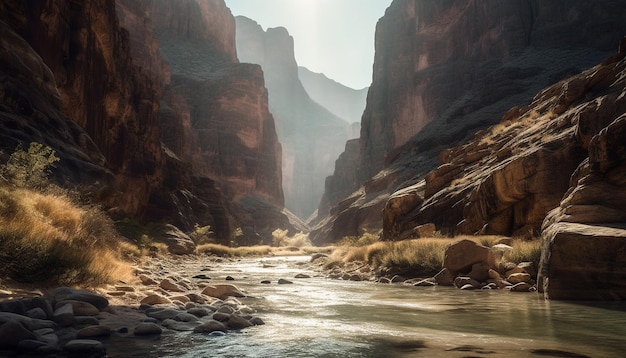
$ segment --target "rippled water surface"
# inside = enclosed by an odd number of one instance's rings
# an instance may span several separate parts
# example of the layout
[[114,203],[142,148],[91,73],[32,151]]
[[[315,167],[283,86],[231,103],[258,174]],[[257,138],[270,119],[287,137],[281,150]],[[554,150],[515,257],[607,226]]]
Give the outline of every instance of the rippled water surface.
[[[267,324],[218,337],[186,332],[167,332],[158,340],[137,341],[109,349],[110,357],[144,357],[148,356],[173,357],[583,357],[624,357],[626,353],[626,307],[623,303],[592,304],[546,301],[535,293],[513,293],[505,291],[462,291],[446,287],[418,287],[332,280],[321,277],[294,279],[297,273],[316,275],[301,264],[308,261],[308,257],[282,257],[278,258],[250,259],[215,266],[209,274],[217,284],[228,274],[236,278],[235,284],[251,296],[240,300],[253,309]],[[189,277],[197,274],[203,266],[199,263],[184,268]],[[290,285],[277,285],[279,277],[295,282]],[[263,280],[272,280],[272,285],[259,284]]]

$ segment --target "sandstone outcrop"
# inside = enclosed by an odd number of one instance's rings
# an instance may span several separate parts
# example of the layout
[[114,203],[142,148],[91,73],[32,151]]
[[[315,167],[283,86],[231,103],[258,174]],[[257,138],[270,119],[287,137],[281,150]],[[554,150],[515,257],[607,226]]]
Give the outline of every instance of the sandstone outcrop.
[[[328,187],[355,182],[337,178],[329,179],[326,191],[330,193],[353,193],[342,197],[327,197],[331,216],[320,219],[311,236],[315,242],[330,242],[346,236],[361,234],[365,228],[382,228],[381,219],[373,213],[384,208],[389,197],[394,191],[411,186],[425,200],[418,208],[427,207],[446,216],[425,215],[407,225],[385,227],[385,238],[398,238],[414,226],[430,222],[468,232],[480,231],[479,222],[466,222],[457,228],[458,220],[467,209],[482,212],[478,205],[466,209],[461,201],[439,201],[441,187],[462,175],[466,164],[497,157],[490,153],[487,143],[472,142],[468,147],[458,149],[453,161],[444,153],[439,162],[438,155],[442,150],[470,140],[476,130],[498,123],[511,107],[527,105],[541,89],[597,63],[609,55],[616,39],[621,38],[626,29],[622,20],[625,9],[617,1],[607,0],[591,4],[583,1],[521,2],[465,1],[438,2],[434,1],[395,0],[377,25],[374,73],[362,122],[356,184],[352,187]],[[573,171],[584,154],[577,153],[576,145],[568,143],[560,158],[549,154],[554,149],[546,144],[527,159],[514,163],[517,173],[505,171],[490,179],[498,186],[509,177],[538,165],[550,168],[551,172],[538,172],[531,190],[535,196],[547,195],[552,203],[528,200],[514,209],[517,222],[511,224],[512,212],[506,213],[503,206],[496,210],[503,215],[496,220],[494,211],[487,214],[492,222],[484,231],[512,233],[530,223],[536,228],[567,188],[569,178],[551,174]],[[399,223],[416,208],[404,207],[391,222]],[[450,195],[469,195],[468,191],[459,194],[466,187],[457,179]],[[576,98],[577,84],[572,82],[568,99]],[[517,118],[527,112],[524,107],[521,113],[510,112],[508,117]],[[510,200],[520,201],[518,187]],[[424,181],[427,174],[443,163],[448,165],[440,167]],[[507,157],[505,145],[499,155]],[[464,161],[463,167],[455,164],[454,160]],[[551,115],[546,111],[539,111],[540,116]]]
[[332,173],[335,158],[341,153],[348,138],[349,123],[312,100],[299,79],[297,63],[295,59],[293,39],[285,28],[271,28],[265,31],[254,21],[239,15],[236,19],[237,29],[237,52],[240,61],[258,64],[262,67],[269,96],[269,107],[275,119],[277,130],[283,150],[282,172],[286,208],[306,220],[316,209],[323,192],[325,178]]
[[[626,261],[622,248],[626,238],[626,226],[624,181],[626,152],[624,145],[626,130],[626,51],[610,57],[601,64],[540,91],[529,105],[521,108],[515,107],[506,113],[499,125],[476,133],[473,140],[464,145],[443,151],[438,158],[444,163],[426,176],[421,185],[407,188],[392,195],[385,211],[385,235],[390,238],[408,236],[417,224],[432,222],[441,230],[458,233],[512,234],[531,237],[541,236],[544,241],[538,288],[545,292],[546,297],[558,299],[625,299],[626,273],[621,269]],[[406,199],[406,190],[420,196],[423,201]]]

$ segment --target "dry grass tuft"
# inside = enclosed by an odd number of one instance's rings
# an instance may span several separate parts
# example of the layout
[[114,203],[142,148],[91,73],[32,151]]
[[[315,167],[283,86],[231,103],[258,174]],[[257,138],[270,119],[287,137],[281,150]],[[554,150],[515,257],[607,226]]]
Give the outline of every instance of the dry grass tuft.
[[[372,237],[343,240],[341,245],[337,246],[323,266],[327,269],[344,266],[348,263],[357,261],[367,263],[376,268],[385,267],[392,267],[420,274],[436,274],[442,267],[445,250],[448,245],[462,239],[467,239],[488,247],[493,246],[506,237],[500,236],[468,236],[449,238],[424,238],[394,242],[384,242],[378,241],[364,245],[351,245],[351,243],[368,242]],[[533,261],[536,265],[541,252],[540,244],[535,241],[529,242],[516,239],[513,243],[513,249],[505,259],[514,262]]]
[[273,246],[280,247],[295,247],[299,248],[312,246],[312,245],[309,239],[308,234],[301,232],[296,234],[292,236],[288,236],[288,230],[277,229],[272,232],[273,242]]
[[203,244],[196,247],[196,253],[200,254],[209,255],[213,255],[223,257],[244,257],[265,256],[270,255],[272,251],[271,247],[266,245],[258,246],[253,246],[231,247],[226,246],[217,244],[213,244]]
[[0,274],[21,282],[50,284],[55,285],[98,284],[131,278],[130,268],[121,261],[121,252],[117,244],[121,241],[109,218],[97,208],[78,205],[65,195],[42,193],[28,189],[3,186],[0,190]]
[[541,256],[541,240],[537,239],[532,241],[522,240],[514,240],[511,245],[513,249],[505,253],[504,258],[505,260],[516,263],[525,262],[533,262],[535,267],[539,267],[539,263]]

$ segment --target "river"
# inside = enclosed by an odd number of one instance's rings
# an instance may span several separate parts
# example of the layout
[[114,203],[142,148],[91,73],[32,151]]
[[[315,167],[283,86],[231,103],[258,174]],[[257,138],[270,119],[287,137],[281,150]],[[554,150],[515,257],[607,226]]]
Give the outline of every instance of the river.
[[[137,340],[110,348],[109,357],[414,357],[623,357],[626,353],[626,305],[622,303],[582,303],[546,301],[537,293],[514,293],[502,290],[461,291],[448,287],[421,287],[332,280],[320,276],[306,265],[309,257],[277,257],[257,259],[247,259],[215,265],[209,273],[214,280],[222,282],[227,275],[234,277],[233,283],[251,296],[240,300],[256,311],[266,324],[220,336],[168,331],[158,340]],[[182,270],[191,276],[198,273],[203,265],[190,263]],[[279,278],[289,279],[293,284],[276,284]],[[293,278],[299,272],[313,277],[299,279]],[[261,280],[271,280],[272,284],[261,284]]]

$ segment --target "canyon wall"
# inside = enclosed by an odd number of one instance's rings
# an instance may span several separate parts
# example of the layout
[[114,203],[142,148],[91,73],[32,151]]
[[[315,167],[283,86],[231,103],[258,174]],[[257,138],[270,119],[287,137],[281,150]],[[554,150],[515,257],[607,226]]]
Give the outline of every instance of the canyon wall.
[[[367,94],[369,87],[358,89],[354,89],[337,82],[321,73],[316,73],[304,67],[298,66],[298,76],[306,91],[313,100],[326,108],[334,114],[349,123],[360,123],[363,112],[365,108]],[[359,131],[349,133],[349,139],[357,138],[360,130],[360,126],[358,126]]]
[[[158,100],[162,88],[160,83],[141,70],[133,63],[129,47],[128,32],[119,27],[114,1],[94,0],[79,2],[2,1],[2,17],[33,49],[53,74],[61,102],[62,114],[83,129],[89,137],[81,140],[86,143],[93,142],[102,156],[89,158],[93,163],[109,169],[115,177],[113,189],[103,199],[107,205],[116,207],[130,215],[140,215],[147,209],[149,195],[162,184],[164,160],[162,156],[158,123]],[[57,151],[68,152],[61,146],[52,147]],[[79,172],[81,168],[68,168],[68,171]],[[97,151],[91,148],[86,154]]]
[[295,59],[293,39],[285,28],[271,28],[265,31],[255,22],[245,17],[237,16],[236,20],[237,26],[237,50],[240,61],[259,64],[263,70],[269,95],[269,107],[276,120],[278,134],[283,147],[283,185],[285,196],[285,207],[305,220],[316,210],[323,192],[325,178],[332,173],[335,158],[341,153],[348,138],[349,124],[311,99],[299,79],[297,64]]
[[[345,196],[327,197],[328,216],[322,211],[312,235],[315,242],[332,242],[344,236],[358,235],[366,231],[380,230],[384,224],[380,214],[392,192],[411,186],[408,195],[416,204],[424,190],[424,176],[440,164],[438,156],[442,150],[467,141],[478,130],[497,123],[510,108],[530,103],[535,94],[543,88],[583,69],[593,66],[607,56],[626,30],[626,25],[621,21],[626,11],[619,1],[606,0],[592,3],[581,1],[433,1],[395,0],[377,25],[374,73],[362,122],[356,178],[341,178],[341,171],[327,181],[326,193],[352,193]],[[454,212],[463,211],[462,202],[448,209]],[[391,231],[384,237],[397,238],[398,233]]]
[[281,150],[268,106],[262,71],[259,66],[237,63],[234,19],[222,0],[174,1],[122,0],[57,1],[53,2],[1,0],[0,17],[2,28],[2,87],[1,105],[2,149],[9,154],[19,143],[40,142],[53,148],[62,157],[55,171],[55,180],[69,187],[80,187],[92,201],[103,204],[113,213],[143,221],[160,221],[174,224],[186,230],[192,230],[195,224],[209,225],[224,244],[235,238],[238,244],[269,242],[273,228],[292,228],[283,208],[280,161]]
[[160,45],[161,53],[171,67],[171,83],[166,89],[161,105],[161,123],[163,130],[163,143],[176,159],[188,164],[192,178],[208,179],[216,183],[240,223],[243,235],[236,240],[239,245],[271,241],[271,232],[277,228],[291,228],[288,218],[283,212],[284,203],[281,167],[281,145],[278,140],[274,120],[269,110],[263,72],[258,65],[238,63],[235,45],[235,20],[222,0],[184,1],[154,0],[151,9],[153,23]]

